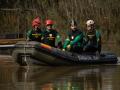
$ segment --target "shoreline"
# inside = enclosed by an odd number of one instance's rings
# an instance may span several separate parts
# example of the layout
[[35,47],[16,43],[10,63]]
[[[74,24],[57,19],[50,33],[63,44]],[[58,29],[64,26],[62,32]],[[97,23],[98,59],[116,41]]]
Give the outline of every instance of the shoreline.
[[24,38],[20,38],[16,39],[0,39],[0,45],[5,45],[18,43],[16,42],[20,41],[24,41],[26,39]]

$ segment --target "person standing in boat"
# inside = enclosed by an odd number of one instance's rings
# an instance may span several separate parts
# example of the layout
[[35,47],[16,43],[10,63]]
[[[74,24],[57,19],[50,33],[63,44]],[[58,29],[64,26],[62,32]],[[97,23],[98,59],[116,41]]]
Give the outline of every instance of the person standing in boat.
[[95,28],[95,22],[92,20],[87,20],[86,25],[86,29],[85,36],[84,41],[85,39],[84,51],[87,52],[94,52],[94,53],[98,51],[100,54],[101,50],[101,35],[99,31]]
[[43,32],[43,43],[49,45],[53,47],[60,48],[62,47],[61,37],[57,30],[53,28],[54,22],[55,21],[49,19],[45,21],[45,25],[46,27],[44,31]]
[[36,41],[41,42],[42,40],[42,31],[40,27],[41,23],[40,19],[41,18],[37,17],[32,21],[32,29],[30,29],[27,33],[27,40],[32,41]]
[[68,33],[68,35],[64,43],[63,47],[63,51],[66,50],[70,50],[72,52],[81,53],[83,50],[83,39],[84,35],[82,31],[81,30],[77,28],[77,24],[76,21],[72,20],[70,23],[70,29]]

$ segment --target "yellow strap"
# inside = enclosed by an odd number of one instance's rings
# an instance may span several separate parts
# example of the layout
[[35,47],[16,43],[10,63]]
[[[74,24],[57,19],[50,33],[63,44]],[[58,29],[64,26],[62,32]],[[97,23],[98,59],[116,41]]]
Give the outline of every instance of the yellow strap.
[[42,34],[31,34],[35,36],[40,36]]
[[46,37],[52,39],[52,38],[56,38],[54,37]]

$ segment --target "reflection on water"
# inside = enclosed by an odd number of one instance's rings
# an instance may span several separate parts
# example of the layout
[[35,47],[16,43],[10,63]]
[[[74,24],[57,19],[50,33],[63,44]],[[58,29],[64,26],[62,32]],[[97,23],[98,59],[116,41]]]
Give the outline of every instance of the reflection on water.
[[81,66],[77,67],[73,66],[65,67],[45,67],[35,66],[27,67],[9,66],[0,66],[0,90],[119,90],[120,86],[120,66],[106,65],[98,66]]

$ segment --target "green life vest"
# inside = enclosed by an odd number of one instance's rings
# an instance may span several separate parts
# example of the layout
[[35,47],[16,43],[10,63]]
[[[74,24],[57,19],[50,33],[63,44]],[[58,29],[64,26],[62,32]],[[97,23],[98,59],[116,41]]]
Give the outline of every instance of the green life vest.
[[39,29],[36,31],[32,29],[27,32],[27,37],[30,39],[28,40],[41,42],[42,40],[41,41],[42,36],[42,32],[41,29]]

